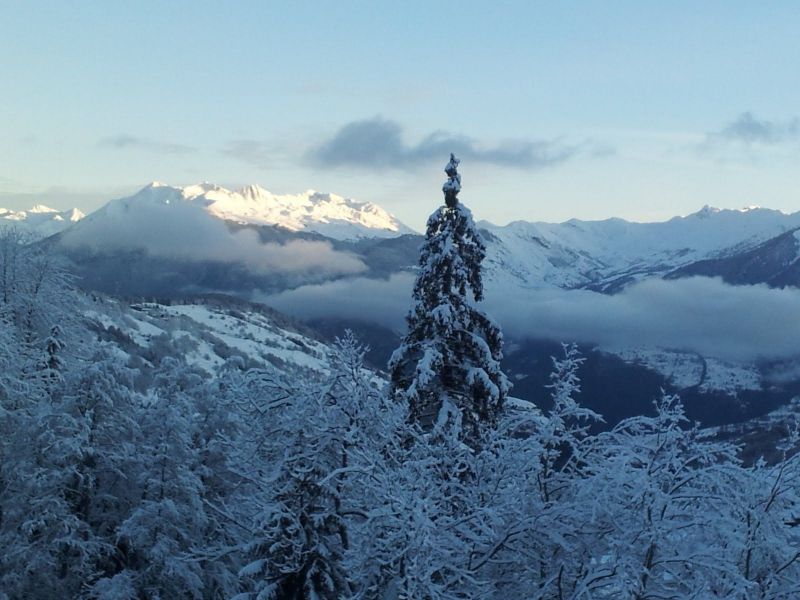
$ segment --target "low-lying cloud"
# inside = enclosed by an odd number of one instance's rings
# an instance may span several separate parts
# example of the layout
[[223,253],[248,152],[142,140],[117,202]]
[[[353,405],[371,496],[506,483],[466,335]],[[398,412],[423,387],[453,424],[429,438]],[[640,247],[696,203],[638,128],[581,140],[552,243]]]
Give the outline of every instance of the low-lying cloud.
[[262,243],[256,231],[250,229],[230,230],[224,222],[209,215],[201,208],[178,200],[165,203],[150,203],[144,201],[129,203],[118,201],[95,213],[63,234],[61,243],[71,247],[90,247],[96,250],[120,250],[143,249],[152,255],[184,260],[242,263],[255,273],[318,273],[334,275],[350,275],[362,272],[367,268],[359,257],[351,253],[336,251],[328,242],[292,240],[284,244]]
[[513,335],[592,343],[618,348],[643,346],[688,351],[732,361],[750,361],[762,358],[779,358],[800,355],[800,289],[771,289],[765,285],[731,286],[716,278],[696,277],[670,281],[655,279],[636,284],[613,296],[582,290],[565,291],[561,290],[510,294],[491,289],[487,292],[487,307]]
[[[762,358],[782,358],[800,355],[800,289],[771,289],[764,285],[730,286],[719,279],[697,278],[677,280],[651,280],[636,284],[613,296],[582,290],[540,290],[502,289],[489,285],[484,309],[499,321],[508,337],[550,339],[558,341],[589,343],[613,348],[654,347],[692,352],[725,360],[746,362]],[[268,298],[265,303],[301,318],[332,316],[373,321],[397,330],[403,330],[403,319],[409,307],[413,278],[412,274],[398,274],[385,281],[357,278],[304,287]]]
[[404,319],[409,309],[411,293],[415,277],[409,273],[397,273],[386,279],[375,279],[363,277],[342,279],[336,281],[304,286],[260,299],[264,303],[284,313],[303,319],[333,317],[378,323],[395,330],[400,330],[404,325]]
[[[438,131],[429,134],[416,144],[407,144],[403,139],[403,128],[395,121],[377,117],[346,124],[331,138],[310,151],[308,157],[313,164],[323,167],[349,166],[378,169],[393,168],[410,168],[427,161],[440,159],[452,152],[466,160],[522,169],[540,169],[560,164],[574,157],[585,149],[585,144],[570,145],[557,140],[511,140],[491,146],[481,144],[467,136]],[[589,154],[598,154],[591,149]]]

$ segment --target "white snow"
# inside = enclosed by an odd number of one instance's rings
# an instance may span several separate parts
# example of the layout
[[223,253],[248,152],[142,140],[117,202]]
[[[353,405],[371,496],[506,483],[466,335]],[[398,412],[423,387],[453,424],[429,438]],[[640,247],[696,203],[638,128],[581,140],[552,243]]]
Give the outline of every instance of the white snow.
[[276,195],[257,185],[252,185],[233,191],[211,183],[202,183],[181,188],[169,186],[159,182],[153,182],[131,197],[113,201],[106,206],[106,211],[135,211],[138,204],[144,202],[167,204],[180,201],[201,208],[212,217],[241,224],[277,226],[295,232],[310,232],[341,240],[355,240],[367,237],[388,238],[414,232],[381,207],[369,202],[361,202],[334,194],[322,193],[310,190],[298,194]]
[[85,217],[84,213],[76,208],[62,211],[39,204],[27,210],[16,211],[0,207],[0,228],[7,224],[18,228],[36,238],[44,238],[58,233]]
[[627,362],[636,363],[659,373],[679,390],[700,385],[703,380],[704,364],[703,358],[696,354],[678,352],[649,348],[637,348],[615,349],[604,348],[603,350],[618,356]]
[[257,312],[236,310],[201,304],[173,304],[168,306],[155,303],[134,304],[134,310],[121,313],[116,321],[107,315],[91,311],[83,311],[87,316],[97,321],[107,328],[112,325],[122,329],[137,345],[147,348],[157,338],[166,333],[176,341],[185,340],[185,360],[214,375],[228,357],[214,346],[217,342],[259,364],[276,368],[281,371],[310,376],[320,376],[330,371],[330,347],[294,331],[277,326],[269,317]]
[[300,367],[322,373],[328,371],[327,349],[324,345],[275,326],[267,317],[254,313],[242,313],[246,318],[231,315],[223,310],[216,310],[204,305],[173,305],[161,307],[165,314],[185,316],[204,326],[216,336],[228,345],[259,361],[267,360],[272,357]]
[[748,390],[757,391],[762,389],[761,376],[757,369],[751,365],[738,365],[711,358],[706,358],[707,370],[705,379],[700,387],[701,391],[709,391],[716,390],[728,392],[735,395],[737,391]]
[[709,357],[703,357],[697,354],[684,352],[650,348],[628,348],[622,349],[602,348],[604,352],[615,354],[627,362],[638,363],[662,375],[679,390],[697,386],[701,392],[720,391],[736,395],[737,392],[747,390],[757,391],[762,389],[762,377],[755,365],[749,364],[736,364]]
[[291,329],[279,326],[268,316],[260,312],[203,304],[179,304],[165,305],[151,302],[135,304],[129,307],[108,299],[103,311],[87,308],[82,309],[83,315],[107,329],[113,327],[122,331],[140,348],[150,348],[162,335],[168,335],[184,349],[183,355],[187,362],[201,369],[214,376],[233,352],[258,365],[294,377],[318,378],[330,372],[331,347]]

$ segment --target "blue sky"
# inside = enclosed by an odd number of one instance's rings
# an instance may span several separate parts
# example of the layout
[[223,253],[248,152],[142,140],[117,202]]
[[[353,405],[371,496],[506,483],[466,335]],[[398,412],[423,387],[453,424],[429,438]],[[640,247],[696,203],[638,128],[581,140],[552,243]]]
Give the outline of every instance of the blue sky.
[[152,179],[182,185],[205,180],[233,186],[256,182],[277,193],[311,188],[378,202],[417,229],[439,201],[447,147],[462,153],[463,199],[478,217],[493,221],[620,217],[654,221],[695,211],[705,204],[733,208],[756,204],[789,211],[800,210],[800,41],[797,35],[800,4],[792,2],[279,2],[0,2],[0,206],[23,208],[40,200],[56,207],[96,208],[103,200],[133,192]]

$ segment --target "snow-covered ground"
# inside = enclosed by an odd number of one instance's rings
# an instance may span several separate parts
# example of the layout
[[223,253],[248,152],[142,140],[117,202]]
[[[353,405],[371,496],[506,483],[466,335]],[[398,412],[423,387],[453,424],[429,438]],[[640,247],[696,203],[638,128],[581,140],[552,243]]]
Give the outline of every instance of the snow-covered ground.
[[182,350],[187,363],[198,367],[213,375],[230,357],[239,356],[253,366],[264,367],[295,376],[316,378],[329,372],[331,348],[322,342],[277,324],[267,314],[214,304],[179,304],[137,303],[128,308],[125,304],[107,300],[102,310],[90,309],[83,312],[105,330],[115,326],[142,350],[156,347],[161,337],[166,336]]
[[754,364],[737,364],[699,355],[695,353],[689,353],[649,348],[631,348],[619,349],[603,348],[604,351],[618,356],[627,362],[639,364],[660,374],[679,390],[697,386],[702,392],[720,391],[733,395],[745,390],[757,391],[763,389],[761,373]]

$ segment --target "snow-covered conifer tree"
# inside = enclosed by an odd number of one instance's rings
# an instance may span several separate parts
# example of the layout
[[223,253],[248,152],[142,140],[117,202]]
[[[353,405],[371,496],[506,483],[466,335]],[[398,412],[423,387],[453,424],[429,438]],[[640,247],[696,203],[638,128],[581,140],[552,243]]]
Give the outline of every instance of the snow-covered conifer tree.
[[456,198],[461,186],[457,167],[460,161],[452,155],[445,169],[448,178],[443,187],[446,203],[430,216],[419,262],[420,268],[413,291],[413,306],[407,318],[408,332],[390,360],[392,388],[395,395],[409,403],[411,419],[428,429],[437,423],[462,421],[462,439],[474,445],[481,436],[482,427],[495,423],[509,389],[509,384],[500,367],[502,355],[502,335],[498,326],[475,305],[484,298],[481,267],[486,250],[470,211]]
[[246,518],[251,523],[250,532],[240,547],[246,564],[239,573],[244,591],[237,599],[291,599],[312,598],[324,600],[347,597],[351,592],[349,580],[342,566],[344,553],[348,546],[348,531],[342,514],[343,492],[341,483],[346,455],[347,423],[337,405],[322,386],[306,385],[293,386],[266,372],[251,371],[247,373],[239,403],[251,421],[250,440],[242,440],[242,457],[235,461],[242,465],[241,478],[250,486],[241,508],[254,512]]
[[201,377],[175,358],[169,357],[162,360],[155,374],[153,390],[137,415],[143,434],[138,450],[142,459],[134,483],[140,491],[141,499],[117,530],[120,545],[125,548],[125,570],[117,576],[129,580],[139,597],[147,597],[157,590],[157,597],[185,597],[200,598],[206,584],[201,564],[187,558],[196,545],[202,543],[209,523],[203,501],[204,488],[199,465],[199,452],[194,440],[196,412],[193,397],[204,392]]

